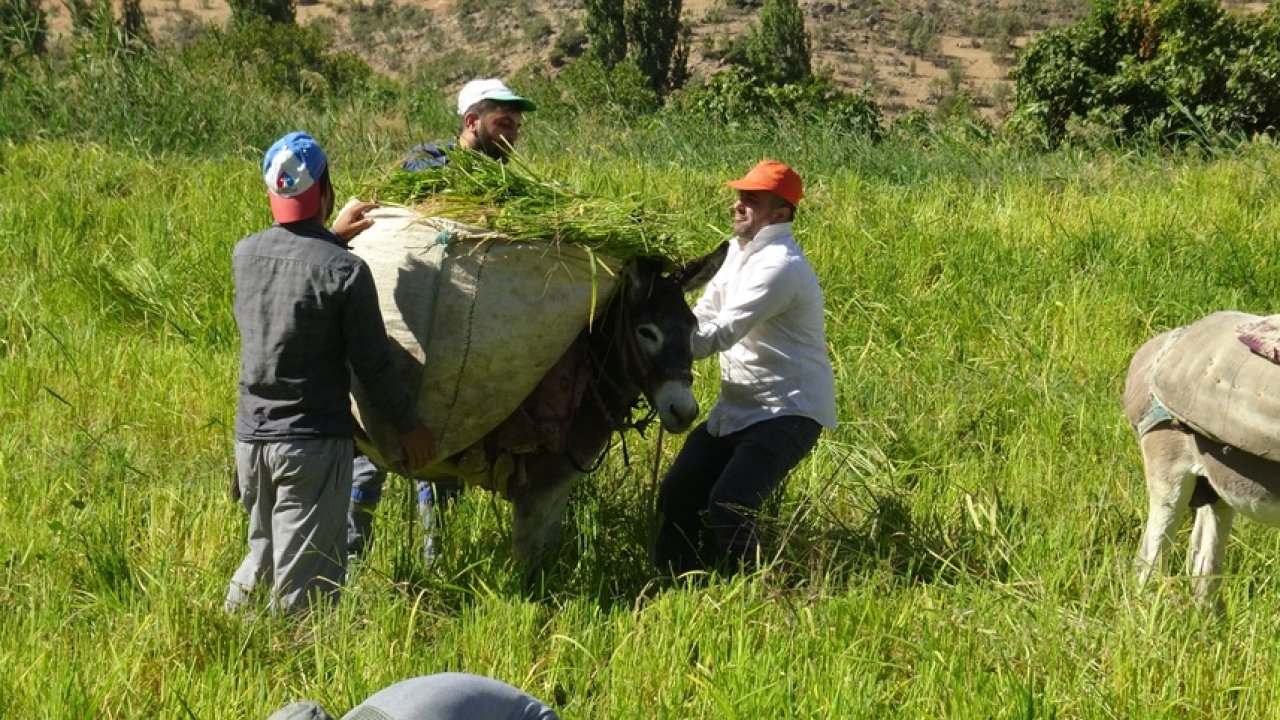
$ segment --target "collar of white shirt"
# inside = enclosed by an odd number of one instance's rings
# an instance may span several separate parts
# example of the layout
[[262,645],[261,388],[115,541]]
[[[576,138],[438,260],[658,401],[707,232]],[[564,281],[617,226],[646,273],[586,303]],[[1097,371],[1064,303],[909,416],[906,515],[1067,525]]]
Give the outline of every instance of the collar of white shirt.
[[756,236],[744,246],[740,246],[744,254],[748,256],[776,240],[791,237],[792,233],[792,222],[785,222],[765,226],[757,232]]

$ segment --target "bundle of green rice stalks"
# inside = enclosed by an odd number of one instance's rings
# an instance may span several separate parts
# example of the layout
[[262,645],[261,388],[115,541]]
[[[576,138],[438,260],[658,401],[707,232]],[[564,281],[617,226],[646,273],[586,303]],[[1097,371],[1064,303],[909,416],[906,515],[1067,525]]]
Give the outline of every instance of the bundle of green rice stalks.
[[383,203],[409,206],[425,215],[443,217],[489,229],[520,241],[574,243],[600,254],[623,260],[644,256],[657,256],[680,262],[696,256],[702,248],[672,231],[672,216],[656,209],[659,204],[633,195],[616,199],[589,195],[540,176],[516,157],[504,164],[472,151],[458,150],[451,153],[449,165],[422,171],[395,170],[368,185],[365,195]]

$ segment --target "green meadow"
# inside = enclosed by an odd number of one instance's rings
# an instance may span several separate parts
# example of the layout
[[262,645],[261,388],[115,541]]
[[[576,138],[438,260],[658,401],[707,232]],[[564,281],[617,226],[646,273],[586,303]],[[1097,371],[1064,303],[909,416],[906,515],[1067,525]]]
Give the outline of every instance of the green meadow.
[[[469,491],[451,511],[438,564],[422,565],[407,481],[391,480],[372,557],[355,571],[338,610],[297,619],[224,614],[224,587],[245,549],[243,512],[228,496],[239,341],[231,313],[230,251],[238,238],[269,223],[259,172],[261,150],[292,117],[219,143],[131,142],[121,136],[30,132],[0,144],[0,635],[0,716],[15,718],[262,718],[289,701],[309,696],[339,715],[379,688],[404,677],[454,669],[498,677],[547,700],[567,718],[808,718],[1269,717],[1280,704],[1280,535],[1242,520],[1227,555],[1226,616],[1216,620],[1193,605],[1187,581],[1176,575],[1138,592],[1130,569],[1147,503],[1137,446],[1117,404],[1129,356],[1148,336],[1222,308],[1275,313],[1280,299],[1280,149],[1268,141],[1201,151],[1026,151],[953,132],[895,135],[875,143],[811,121],[725,127],[668,113],[639,117],[546,114],[528,121],[521,151],[532,168],[593,194],[642,198],[708,251],[727,235],[731,193],[720,185],[766,156],[793,163],[809,186],[795,228],[826,290],[828,335],[837,377],[840,425],[795,472],[769,520],[774,563],[754,577],[660,580],[646,563],[654,476],[674,458],[679,438],[630,435],[575,492],[561,555],[538,589],[527,590],[509,559],[509,507],[482,491]],[[328,147],[340,195],[352,194],[414,143],[454,132],[444,104],[388,122],[359,108],[307,109],[295,118]],[[696,365],[703,408],[715,398],[715,363]]]

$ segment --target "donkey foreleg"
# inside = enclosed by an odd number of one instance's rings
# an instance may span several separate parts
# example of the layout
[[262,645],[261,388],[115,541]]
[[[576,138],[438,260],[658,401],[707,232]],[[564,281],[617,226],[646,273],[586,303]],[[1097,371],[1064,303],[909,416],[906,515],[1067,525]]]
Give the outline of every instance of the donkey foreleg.
[[513,555],[525,573],[531,575],[543,567],[548,558],[559,548],[563,533],[563,522],[575,476],[549,478],[531,473],[529,478],[518,477],[519,488],[512,492],[513,506]]
[[1197,510],[1193,525],[1192,540],[1187,559],[1187,572],[1194,580],[1196,599],[1200,604],[1211,607],[1220,613],[1223,609],[1217,595],[1222,579],[1223,559],[1236,511],[1225,502],[1219,501],[1202,507]]

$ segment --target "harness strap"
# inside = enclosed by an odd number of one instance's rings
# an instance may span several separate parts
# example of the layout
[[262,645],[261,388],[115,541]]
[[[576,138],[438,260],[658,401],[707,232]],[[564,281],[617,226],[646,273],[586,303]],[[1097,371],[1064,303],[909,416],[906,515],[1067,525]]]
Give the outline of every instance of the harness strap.
[[[1149,390],[1149,401],[1148,408],[1139,420],[1136,427],[1137,434],[1140,438],[1161,424],[1179,421],[1159,399],[1153,390]],[[1178,327],[1171,332],[1148,367],[1146,375],[1146,383],[1148,388],[1152,388],[1154,375],[1160,363],[1166,354],[1185,331],[1186,327]]]
[[1137,435],[1142,437],[1156,427],[1162,424],[1176,422],[1177,418],[1153,395],[1149,395],[1149,407],[1137,423]]

